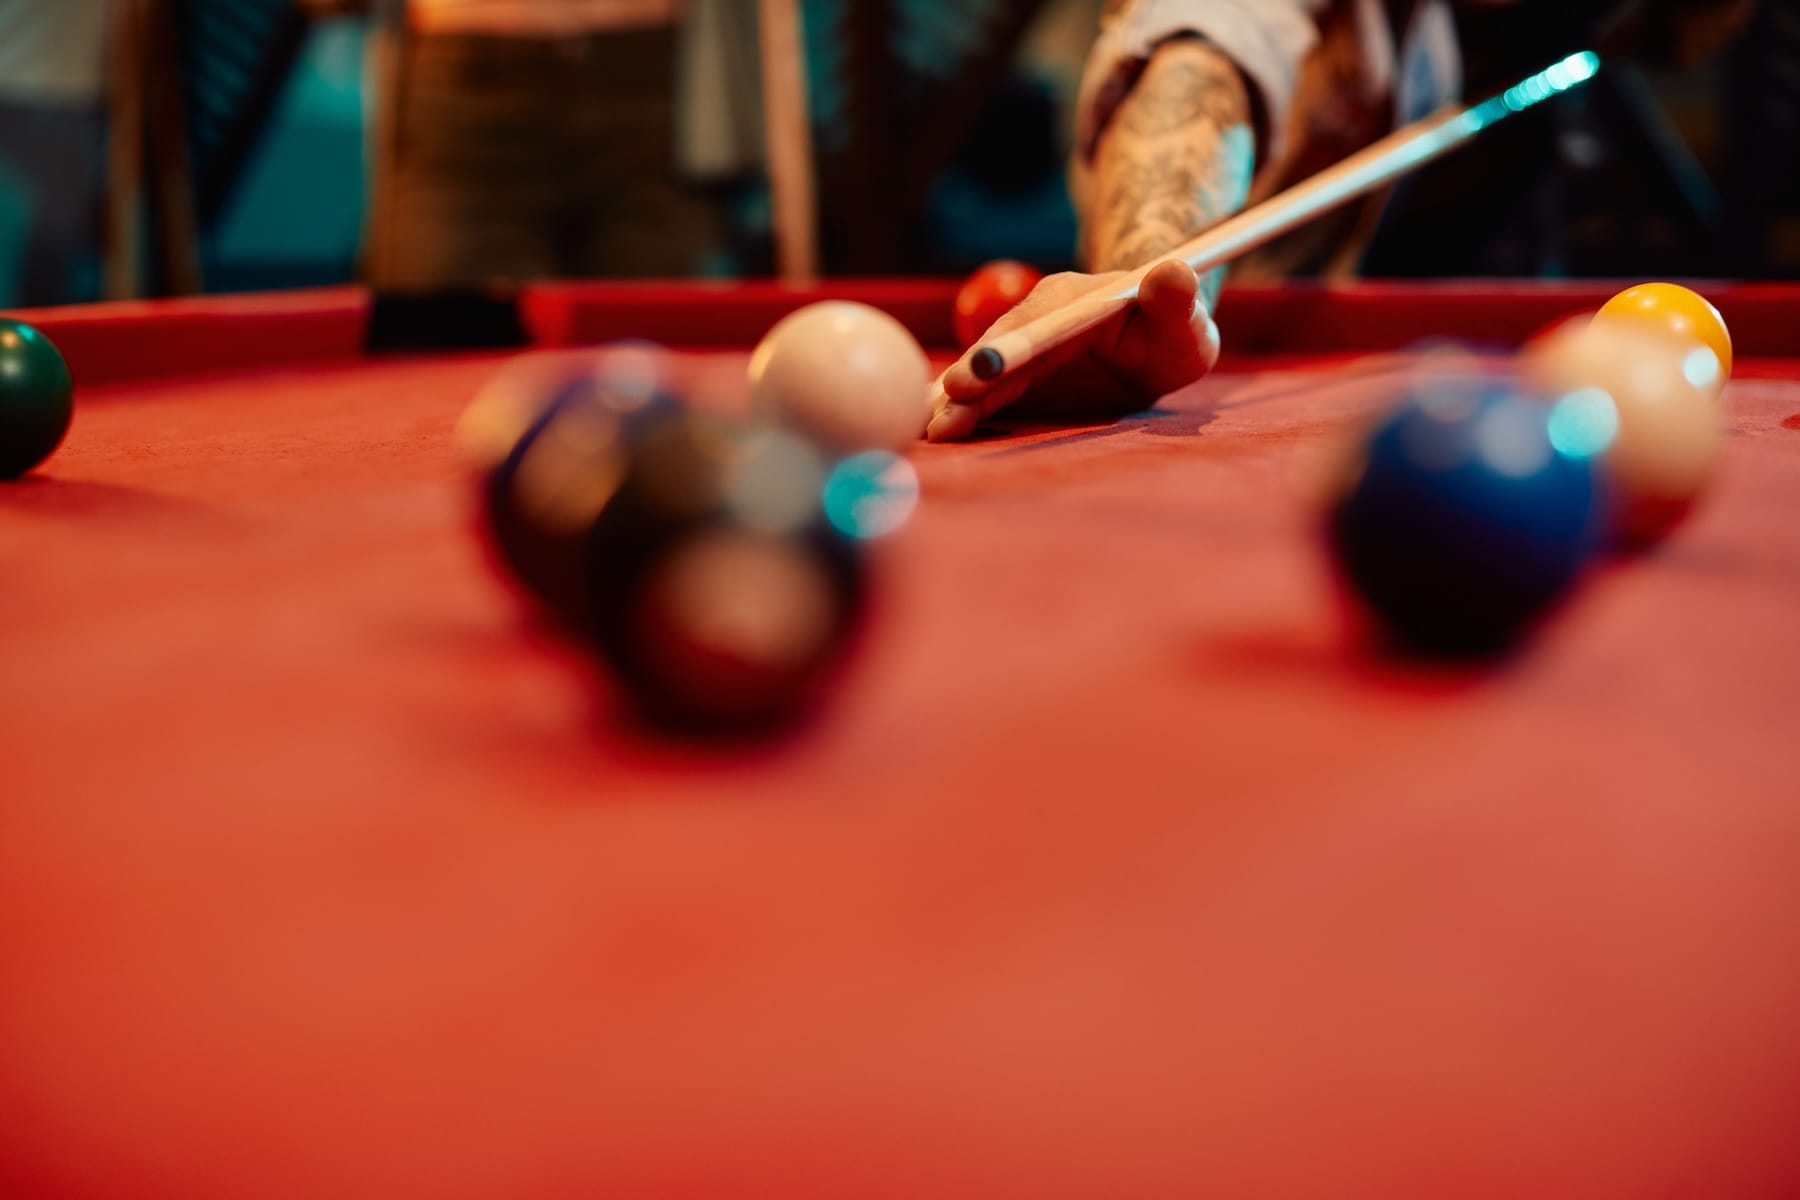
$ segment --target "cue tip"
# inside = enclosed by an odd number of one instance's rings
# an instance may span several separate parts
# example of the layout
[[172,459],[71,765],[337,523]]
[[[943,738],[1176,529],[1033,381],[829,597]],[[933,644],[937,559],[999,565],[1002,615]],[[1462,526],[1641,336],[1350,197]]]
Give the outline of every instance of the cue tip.
[[977,379],[986,382],[998,378],[1005,370],[1005,360],[999,352],[990,347],[983,347],[972,356],[970,366]]

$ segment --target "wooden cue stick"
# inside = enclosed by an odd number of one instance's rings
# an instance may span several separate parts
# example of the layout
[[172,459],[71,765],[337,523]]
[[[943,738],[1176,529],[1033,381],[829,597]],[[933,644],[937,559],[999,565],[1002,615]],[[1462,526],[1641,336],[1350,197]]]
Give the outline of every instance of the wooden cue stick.
[[141,219],[144,189],[146,39],[147,27],[141,0],[124,0],[108,10],[106,27],[108,66],[107,106],[108,112],[107,173],[105,188],[106,241],[103,274],[103,295],[110,300],[136,299],[143,292],[143,243]]
[[800,0],[758,0],[764,108],[765,147],[772,198],[774,231],[779,273],[784,282],[801,285],[815,281],[819,269],[814,166]]
[[1219,224],[1174,251],[1132,272],[1125,280],[1101,286],[1024,325],[993,338],[972,352],[968,365],[978,379],[990,382],[1020,368],[1041,354],[1105,322],[1134,302],[1143,279],[1161,263],[1178,257],[1200,273],[1218,267],[1296,227],[1377,188],[1465,144],[1496,123],[1593,78],[1599,67],[1599,57],[1586,51],[1566,59],[1477,105],[1450,107],[1399,130],[1282,193]]

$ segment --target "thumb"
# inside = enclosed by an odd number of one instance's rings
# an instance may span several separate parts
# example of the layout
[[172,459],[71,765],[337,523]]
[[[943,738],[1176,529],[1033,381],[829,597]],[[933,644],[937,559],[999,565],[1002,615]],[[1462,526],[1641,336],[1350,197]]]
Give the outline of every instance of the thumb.
[[1194,318],[1200,287],[1199,277],[1187,264],[1178,260],[1170,260],[1156,266],[1145,278],[1139,288],[1138,306],[1153,338],[1184,333]]
[[1200,298],[1200,280],[1191,267],[1174,259],[1154,267],[1140,285],[1136,319],[1127,324],[1116,350],[1115,364],[1128,372],[1147,392],[1158,396],[1184,387],[1210,372],[1219,354],[1219,333]]

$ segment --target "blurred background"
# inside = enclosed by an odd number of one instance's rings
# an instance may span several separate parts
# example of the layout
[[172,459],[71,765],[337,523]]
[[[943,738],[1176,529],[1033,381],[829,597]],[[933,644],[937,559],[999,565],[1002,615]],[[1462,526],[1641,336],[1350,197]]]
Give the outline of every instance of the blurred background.
[[[746,277],[775,270],[754,0],[648,0],[624,29],[579,31],[494,54],[479,35],[424,37],[390,0],[0,0],[0,307],[361,282],[403,292],[538,277]],[[1369,276],[1793,277],[1800,262],[1800,0],[1655,0],[1630,7],[1628,48],[1594,87],[1565,98],[1400,190],[1360,269]],[[1077,227],[1066,178],[1075,97],[1102,0],[803,0],[805,60],[824,270],[831,275],[958,275],[994,257],[1022,258],[1048,270],[1072,266]],[[1545,6],[1531,1],[1464,27],[1473,85],[1482,85],[1482,51],[1540,19]]]

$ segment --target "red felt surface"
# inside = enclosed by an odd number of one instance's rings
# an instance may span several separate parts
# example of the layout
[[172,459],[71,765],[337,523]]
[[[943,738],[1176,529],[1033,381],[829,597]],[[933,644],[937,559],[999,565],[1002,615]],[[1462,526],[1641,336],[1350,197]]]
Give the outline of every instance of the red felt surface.
[[[1331,309],[1268,370],[1243,360],[1146,418],[919,450],[925,506],[887,555],[869,650],[822,721],[777,747],[701,756],[630,736],[580,658],[531,629],[482,558],[450,429],[498,356],[299,363],[89,386],[70,442],[42,476],[0,491],[0,1195],[19,1196],[1167,1195],[1790,1196],[1800,1189],[1800,780],[1792,728],[1799,708],[1800,364],[1752,358],[1728,395],[1734,437],[1717,494],[1669,546],[1647,559],[1609,564],[1520,660],[1488,673],[1419,671],[1371,657],[1345,628],[1313,535],[1314,503],[1338,442],[1383,402],[1402,359],[1346,359]],[[720,389],[736,386],[742,354],[690,353],[687,365]]]

